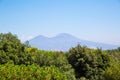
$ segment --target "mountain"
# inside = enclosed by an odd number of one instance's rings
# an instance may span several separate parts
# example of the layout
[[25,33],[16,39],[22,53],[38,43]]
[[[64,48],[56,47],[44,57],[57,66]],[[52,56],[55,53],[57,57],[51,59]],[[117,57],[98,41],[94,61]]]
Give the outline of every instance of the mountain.
[[30,40],[29,41],[30,45],[38,48],[44,50],[50,50],[63,51],[67,51],[72,47],[74,47],[78,44],[85,45],[91,48],[103,47],[101,48],[104,49],[113,49],[118,47],[119,46],[109,44],[101,43],[94,42],[85,40],[82,40],[72,35],[65,33],[61,33],[63,34],[60,34],[54,37],[48,38],[49,37],[45,37],[41,35],[40,35]]

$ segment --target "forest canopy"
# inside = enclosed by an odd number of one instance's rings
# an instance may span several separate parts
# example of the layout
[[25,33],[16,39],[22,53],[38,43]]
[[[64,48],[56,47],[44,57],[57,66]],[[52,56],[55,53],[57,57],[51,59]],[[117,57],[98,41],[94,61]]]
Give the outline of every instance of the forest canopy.
[[28,44],[28,42],[24,44],[19,40],[17,36],[12,34],[13,33],[1,33],[0,36],[0,80],[23,80],[120,80],[120,48],[111,50],[94,49],[89,48],[85,46],[77,45],[66,52],[58,51],[51,51],[39,50],[38,48],[32,47]]

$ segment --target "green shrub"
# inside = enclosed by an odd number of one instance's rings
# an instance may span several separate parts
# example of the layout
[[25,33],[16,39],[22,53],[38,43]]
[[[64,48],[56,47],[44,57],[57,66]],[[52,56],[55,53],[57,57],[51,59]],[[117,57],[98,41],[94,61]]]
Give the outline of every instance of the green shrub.
[[16,65],[9,63],[1,65],[0,66],[0,80],[70,80],[68,79],[67,79],[67,75],[65,73],[61,72],[61,70],[53,66],[45,67],[46,66],[40,67],[36,65],[27,65],[29,66],[21,65]]

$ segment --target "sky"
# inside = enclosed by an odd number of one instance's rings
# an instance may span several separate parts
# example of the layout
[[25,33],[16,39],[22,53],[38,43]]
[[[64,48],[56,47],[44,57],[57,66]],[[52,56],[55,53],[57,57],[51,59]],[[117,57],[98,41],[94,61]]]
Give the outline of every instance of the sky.
[[68,33],[73,35],[81,39],[87,40],[112,44],[120,45],[120,0],[0,0],[0,33],[5,33],[10,32],[14,34],[18,35],[19,39],[22,41],[28,40],[36,36],[41,35],[51,37],[61,33]]

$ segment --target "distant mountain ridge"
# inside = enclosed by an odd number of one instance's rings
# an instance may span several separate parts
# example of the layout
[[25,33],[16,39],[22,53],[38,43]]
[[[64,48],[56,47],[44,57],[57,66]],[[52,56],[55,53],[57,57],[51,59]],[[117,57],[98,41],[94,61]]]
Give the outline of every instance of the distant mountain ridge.
[[94,42],[85,40],[82,40],[72,35],[66,33],[62,33],[54,37],[49,38],[44,36],[40,35],[30,40],[29,41],[30,45],[38,48],[42,50],[48,50],[63,51],[68,51],[71,47],[75,47],[77,44],[86,45],[87,47],[94,48],[101,47],[103,49],[113,49],[118,47],[119,46],[109,44],[101,43]]

